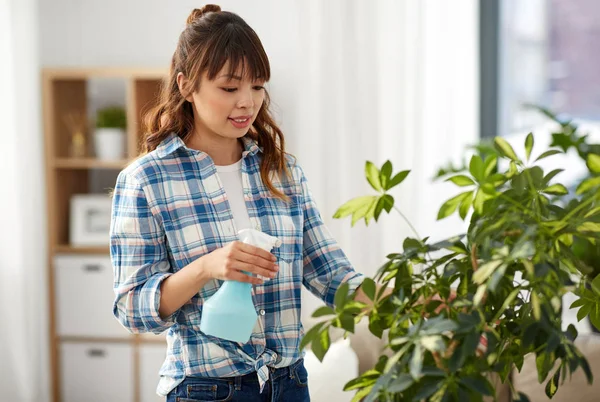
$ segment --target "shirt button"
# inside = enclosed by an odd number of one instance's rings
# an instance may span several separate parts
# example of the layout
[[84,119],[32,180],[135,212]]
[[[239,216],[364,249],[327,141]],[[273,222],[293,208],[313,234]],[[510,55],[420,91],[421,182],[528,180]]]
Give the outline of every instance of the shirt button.
[[273,356],[274,359],[277,359],[277,353],[274,353]]
[[259,224],[256,224],[255,227],[256,230],[261,230],[261,228]]
[[260,313],[261,316],[264,316],[265,314],[265,312],[262,308],[259,313]]

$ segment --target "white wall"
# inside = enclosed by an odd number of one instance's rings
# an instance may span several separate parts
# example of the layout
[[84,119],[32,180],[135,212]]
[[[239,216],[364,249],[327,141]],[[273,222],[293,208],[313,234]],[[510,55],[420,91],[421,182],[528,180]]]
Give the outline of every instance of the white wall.
[[[193,8],[202,6],[205,2],[185,0],[170,1],[158,0],[107,0],[103,1],[79,0],[38,0],[40,19],[40,60],[42,66],[102,66],[163,67],[167,69],[176,46],[179,34],[184,28],[187,17]],[[272,69],[271,94],[274,101],[275,111],[292,110],[293,99],[286,87],[293,83],[298,73],[295,65],[297,49],[287,43],[294,43],[298,23],[296,1],[258,0],[249,1],[239,0],[225,0],[216,2],[223,10],[235,12],[244,18],[255,30],[261,39],[270,59]],[[286,125],[285,116],[280,116],[280,123],[284,129]],[[287,40],[280,40],[284,34]]]

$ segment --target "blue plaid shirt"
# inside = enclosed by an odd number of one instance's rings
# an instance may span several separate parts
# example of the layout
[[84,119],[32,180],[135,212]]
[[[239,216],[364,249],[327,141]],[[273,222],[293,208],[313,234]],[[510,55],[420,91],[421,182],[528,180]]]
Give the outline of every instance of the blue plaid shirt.
[[187,148],[179,136],[172,134],[154,151],[139,158],[119,174],[114,191],[110,236],[115,295],[113,314],[132,333],[152,332],[157,334],[167,330],[167,357],[159,373],[161,377],[157,393],[165,396],[187,376],[230,377],[256,372],[262,386],[268,378],[268,367],[280,368],[294,364],[302,355],[299,346],[303,331],[300,317],[302,284],[331,307],[337,287],[347,281],[352,291],[362,283],[363,276],[355,271],[323,222],[301,168],[288,155],[287,162],[293,177],[291,181],[281,180],[274,174],[273,185],[291,198],[289,203],[273,196],[261,180],[259,169],[262,151],[252,139],[244,137],[242,172],[245,201],[253,228],[282,239],[282,245],[271,252],[277,257],[280,268],[277,277],[253,288],[253,300],[259,315],[258,323],[247,345],[204,335],[199,326],[204,302],[216,292],[222,282],[217,280],[210,281],[195,296],[172,315],[163,319],[159,315],[160,285],[163,280],[200,257],[238,239],[231,210],[212,159],[204,152]]

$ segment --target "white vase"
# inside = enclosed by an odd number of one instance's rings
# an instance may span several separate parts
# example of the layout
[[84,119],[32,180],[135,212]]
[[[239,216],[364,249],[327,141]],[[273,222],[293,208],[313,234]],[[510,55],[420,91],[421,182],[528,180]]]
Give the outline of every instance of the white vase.
[[125,158],[125,130],[118,128],[97,128],[95,134],[94,141],[96,157],[101,160],[117,160]]

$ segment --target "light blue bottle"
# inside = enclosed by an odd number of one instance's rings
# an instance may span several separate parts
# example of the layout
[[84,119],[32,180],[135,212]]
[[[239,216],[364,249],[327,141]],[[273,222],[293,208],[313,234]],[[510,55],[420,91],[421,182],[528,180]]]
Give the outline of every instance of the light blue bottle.
[[[250,338],[258,317],[252,298],[252,284],[235,281],[225,281],[215,294],[208,299],[203,305],[200,328],[205,334],[240,343],[247,343]],[[277,238],[253,229],[244,229],[237,232],[241,241],[269,251],[275,246],[278,247],[282,242]]]

